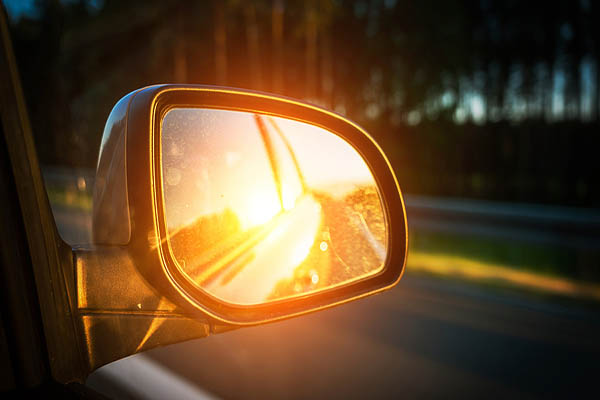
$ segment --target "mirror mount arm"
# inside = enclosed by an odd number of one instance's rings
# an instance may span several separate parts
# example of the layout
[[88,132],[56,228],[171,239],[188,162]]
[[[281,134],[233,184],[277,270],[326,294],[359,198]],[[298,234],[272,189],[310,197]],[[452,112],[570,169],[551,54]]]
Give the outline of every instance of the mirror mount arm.
[[82,347],[87,359],[87,368],[79,379],[83,380],[93,371],[103,365],[127,356],[156,347],[208,336],[212,331],[218,330],[206,316],[189,314],[158,293],[141,275],[135,267],[130,254],[125,247],[115,246],[97,246],[88,248],[79,248],[74,250],[74,275],[77,291],[76,300],[76,318],[80,333]]

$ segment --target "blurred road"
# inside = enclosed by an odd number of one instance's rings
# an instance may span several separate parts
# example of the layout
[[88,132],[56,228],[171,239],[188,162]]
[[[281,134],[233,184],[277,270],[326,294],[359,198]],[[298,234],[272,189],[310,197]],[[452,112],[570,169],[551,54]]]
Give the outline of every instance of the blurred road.
[[[188,397],[213,395],[224,398],[311,398],[429,397],[470,396],[501,397],[559,397],[598,393],[596,381],[600,373],[600,306],[504,290],[413,274],[409,270],[398,286],[387,292],[336,308],[278,323],[233,331],[202,339],[156,349],[115,362],[96,371],[88,380],[89,385],[107,394],[165,396],[165,391],[153,391],[148,388],[168,382]],[[55,214],[62,236],[74,242],[89,241],[89,214],[54,205]],[[147,391],[136,391],[131,388],[146,387]]]
[[205,339],[152,351],[149,356],[210,392],[223,397],[278,398],[313,398],[391,396],[415,396],[479,395],[487,397],[511,395],[553,395],[582,393],[587,386],[592,390],[600,369],[598,362],[600,351],[600,324],[597,316],[514,296],[488,294],[484,290],[432,279],[407,276],[398,287],[389,292],[335,309],[276,324],[231,332]]
[[113,363],[95,372],[87,381],[92,387],[107,389],[106,375],[114,369],[134,368],[141,358],[157,362],[180,379],[218,397],[227,398],[299,398],[446,397],[564,397],[597,392],[596,382],[600,368],[598,361],[600,354],[600,319],[597,313],[570,305],[562,305],[523,295],[495,292],[454,282],[408,275],[397,287],[385,293],[329,310],[269,325],[237,330],[202,339],[156,349]]

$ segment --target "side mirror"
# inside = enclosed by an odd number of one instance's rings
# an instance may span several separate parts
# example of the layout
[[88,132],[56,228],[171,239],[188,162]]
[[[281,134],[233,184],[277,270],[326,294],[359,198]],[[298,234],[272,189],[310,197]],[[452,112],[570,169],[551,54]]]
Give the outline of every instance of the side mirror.
[[398,282],[404,270],[407,250],[407,232],[405,212],[400,190],[389,162],[374,140],[356,124],[332,112],[291,99],[239,89],[185,85],[159,85],[134,91],[119,101],[109,116],[102,140],[95,187],[93,224],[94,246],[74,250],[78,314],[90,371],[108,362],[148,348],[203,336],[231,328],[274,321],[340,304],[388,289]]

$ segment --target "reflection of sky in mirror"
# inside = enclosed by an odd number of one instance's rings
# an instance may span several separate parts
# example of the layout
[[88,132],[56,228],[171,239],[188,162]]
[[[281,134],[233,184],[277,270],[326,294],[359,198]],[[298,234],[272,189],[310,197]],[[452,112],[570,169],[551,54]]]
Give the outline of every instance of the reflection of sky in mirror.
[[289,184],[299,176],[281,161],[291,156],[277,144],[277,131],[274,127],[273,121],[289,143],[297,160],[308,187],[321,189],[328,185],[330,194],[339,195],[360,184],[373,183],[373,179],[363,159],[350,145],[337,136],[318,127],[284,118],[262,118],[269,134],[282,173],[282,201],[278,196],[277,186],[266,148],[253,115],[247,112],[207,109],[180,108],[169,111],[163,119],[162,146],[163,180],[168,228],[172,229],[191,222],[201,216],[220,213],[229,208],[237,215],[244,229],[266,222],[282,210],[282,203],[286,210],[294,203],[286,197],[286,191],[289,187],[290,197],[297,198],[297,185]]
[[304,176],[309,187],[322,187],[326,185],[345,183],[365,184],[374,182],[372,175],[364,161],[354,148],[338,136],[318,127],[292,120],[278,117],[272,117],[290,143],[301,167]]

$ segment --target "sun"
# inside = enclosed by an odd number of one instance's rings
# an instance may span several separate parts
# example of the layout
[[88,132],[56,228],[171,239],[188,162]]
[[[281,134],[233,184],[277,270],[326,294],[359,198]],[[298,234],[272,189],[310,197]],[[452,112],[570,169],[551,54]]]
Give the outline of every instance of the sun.
[[247,227],[251,227],[263,224],[272,219],[281,210],[281,206],[277,198],[273,196],[267,191],[258,190],[252,192],[247,198],[243,213],[240,217],[246,222]]

